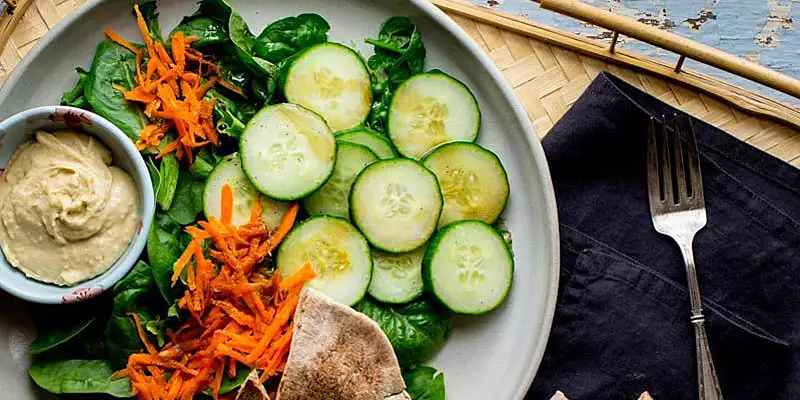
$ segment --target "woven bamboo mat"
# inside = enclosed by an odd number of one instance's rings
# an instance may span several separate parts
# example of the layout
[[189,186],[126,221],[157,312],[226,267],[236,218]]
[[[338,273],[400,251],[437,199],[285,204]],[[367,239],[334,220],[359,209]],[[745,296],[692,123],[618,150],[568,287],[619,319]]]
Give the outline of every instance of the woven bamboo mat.
[[[563,33],[564,41],[573,40],[575,36],[550,29],[547,37],[517,33],[509,28],[514,18],[508,17],[507,30],[502,15],[493,11],[489,19],[479,10],[473,10],[474,15],[448,9],[450,15],[490,56],[502,71],[523,103],[539,135],[543,137],[584,91],[597,74],[605,70],[612,72],[633,85],[668,103],[721,128],[740,139],[800,168],[800,130],[774,119],[761,116],[742,108],[742,99],[762,97],[741,92],[726,96],[733,102],[727,102],[693,87],[680,84],[644,70],[656,70],[661,65],[658,61],[640,57],[628,66],[608,63],[603,58],[589,56],[555,44],[561,42],[557,36]],[[12,70],[43,35],[71,11],[87,0],[35,0],[33,5],[26,11],[0,55],[0,84],[5,81]],[[697,87],[714,88],[715,78],[700,77],[708,84]],[[436,0],[440,6],[445,3]]]

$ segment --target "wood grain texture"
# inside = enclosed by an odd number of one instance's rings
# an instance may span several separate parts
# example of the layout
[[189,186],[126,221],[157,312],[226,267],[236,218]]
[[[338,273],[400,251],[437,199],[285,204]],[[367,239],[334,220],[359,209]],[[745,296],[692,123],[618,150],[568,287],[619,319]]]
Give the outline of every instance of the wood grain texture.
[[[800,168],[800,120],[800,111],[790,106],[704,75],[687,70],[680,74],[693,79],[680,84],[669,74],[673,66],[627,50],[610,53],[606,52],[606,44],[483,8],[459,8],[445,7],[445,11],[488,53],[504,74],[527,110],[528,115],[540,136],[544,136],[577,99],[600,71],[610,71],[635,86],[674,106],[715,125],[744,141]],[[25,12],[0,55],[0,84],[5,81],[15,66],[43,35],[71,11],[87,0],[35,0],[33,5]],[[436,0],[433,3],[475,7],[463,2]]]

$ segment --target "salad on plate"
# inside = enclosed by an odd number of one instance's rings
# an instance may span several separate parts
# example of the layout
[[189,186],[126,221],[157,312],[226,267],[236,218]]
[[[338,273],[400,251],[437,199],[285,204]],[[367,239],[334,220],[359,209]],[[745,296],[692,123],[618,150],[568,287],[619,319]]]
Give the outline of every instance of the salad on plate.
[[308,13],[273,21],[256,36],[227,0],[201,0],[197,11],[168,32],[160,30],[156,1],[139,1],[132,10],[142,36],[133,40],[108,28],[88,68],[77,67],[77,85],[62,96],[62,104],[90,110],[113,122],[134,142],[148,166],[156,196],[156,216],[140,261],[109,293],[75,305],[30,306],[40,334],[29,349],[34,358],[29,374],[40,388],[60,395],[150,399],[239,398],[445,399],[444,374],[426,364],[449,338],[453,314],[482,316],[502,305],[513,281],[514,261],[506,235],[496,225],[509,197],[508,177],[499,157],[475,143],[482,124],[479,104],[467,86],[445,72],[425,69],[426,50],[418,27],[407,17],[390,17],[367,42],[374,47],[374,54],[362,55],[350,45],[328,41],[330,26],[323,16]]

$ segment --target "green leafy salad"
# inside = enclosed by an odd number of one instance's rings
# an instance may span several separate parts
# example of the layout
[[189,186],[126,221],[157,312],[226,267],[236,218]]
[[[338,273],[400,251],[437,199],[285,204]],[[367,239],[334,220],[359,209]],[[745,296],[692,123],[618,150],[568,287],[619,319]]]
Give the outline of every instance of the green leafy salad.
[[374,48],[372,56],[328,39],[331,26],[320,14],[303,14],[272,21],[256,36],[241,16],[226,0],[200,0],[198,10],[168,32],[161,30],[155,1],[138,2],[133,11],[143,37],[131,43],[109,28],[88,69],[77,67],[77,84],[62,96],[62,104],[90,110],[110,120],[135,142],[148,167],[156,196],[156,214],[141,261],[111,291],[80,304],[31,307],[40,334],[29,350],[35,358],[29,374],[40,388],[67,398],[138,398],[143,399],[232,398],[253,369],[270,391],[278,387],[292,337],[292,317],[300,288],[309,287],[368,316],[379,325],[393,347],[411,399],[445,399],[444,375],[426,364],[446,342],[454,314],[481,315],[500,307],[511,289],[515,263],[508,243],[493,225],[504,211],[509,195],[508,177],[499,157],[475,143],[482,123],[478,101],[466,85],[443,71],[425,68],[426,50],[419,28],[407,17],[391,17],[366,42]]

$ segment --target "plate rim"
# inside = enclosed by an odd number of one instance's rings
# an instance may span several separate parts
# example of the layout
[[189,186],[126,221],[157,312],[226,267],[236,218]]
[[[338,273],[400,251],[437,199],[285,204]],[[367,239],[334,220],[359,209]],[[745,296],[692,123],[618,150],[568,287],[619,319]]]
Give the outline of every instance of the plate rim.
[[[406,0],[410,5],[426,15],[451,35],[461,44],[489,75],[501,92],[508,104],[517,124],[523,129],[522,133],[529,146],[543,189],[546,234],[550,240],[548,264],[551,277],[545,299],[545,305],[540,333],[543,337],[537,338],[538,345],[534,347],[530,363],[514,393],[514,398],[522,400],[528,391],[542,360],[549,338],[555,311],[560,274],[560,249],[559,228],[555,194],[548,163],[541,143],[530,120],[521,102],[498,68],[490,58],[466,32],[450,17],[428,0]],[[37,56],[57,37],[68,27],[87,13],[108,0],[89,0],[65,17],[43,36],[39,40],[14,69],[0,89],[0,105],[10,96],[10,88],[15,85]]]

